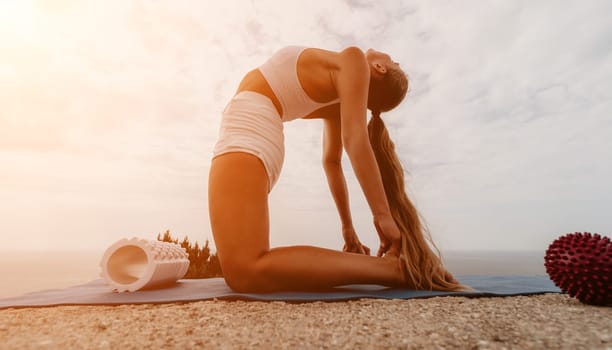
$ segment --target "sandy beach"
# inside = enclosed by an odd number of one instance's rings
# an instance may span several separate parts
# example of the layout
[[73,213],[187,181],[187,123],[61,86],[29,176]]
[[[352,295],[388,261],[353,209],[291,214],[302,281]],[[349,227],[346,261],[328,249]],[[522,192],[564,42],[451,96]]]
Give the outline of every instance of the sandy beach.
[[196,348],[217,349],[294,349],[517,349],[612,349],[612,308],[589,306],[560,293],[546,295],[489,298],[441,297],[427,299],[397,300],[364,299],[346,302],[323,302],[305,303],[226,301],[217,300],[178,304],[106,306],[70,306],[0,310],[0,349],[141,349],[145,348],[186,349]]

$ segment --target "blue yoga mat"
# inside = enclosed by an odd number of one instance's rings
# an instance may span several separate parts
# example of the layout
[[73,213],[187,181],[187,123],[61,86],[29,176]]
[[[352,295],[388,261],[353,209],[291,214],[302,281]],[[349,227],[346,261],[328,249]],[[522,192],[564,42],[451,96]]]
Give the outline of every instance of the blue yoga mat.
[[113,293],[102,278],[88,283],[63,289],[51,290],[30,293],[15,297],[0,299],[0,308],[35,307],[65,305],[112,305],[184,302],[215,299],[303,302],[316,301],[340,301],[365,298],[400,299],[423,298],[442,296],[459,296],[476,297],[526,295],[561,292],[547,276],[509,276],[467,275],[457,277],[461,283],[472,287],[476,291],[464,292],[448,292],[402,289],[373,285],[353,285],[336,288],[325,292],[285,292],[256,294],[252,293],[237,293],[230,289],[222,278],[182,280],[173,285],[164,288],[126,293]]

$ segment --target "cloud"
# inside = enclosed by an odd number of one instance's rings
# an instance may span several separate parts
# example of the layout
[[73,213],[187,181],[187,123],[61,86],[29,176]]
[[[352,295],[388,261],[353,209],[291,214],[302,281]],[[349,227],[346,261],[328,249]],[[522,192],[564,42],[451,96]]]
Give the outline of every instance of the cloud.
[[[0,35],[0,161],[11,166],[0,169],[0,197],[22,199],[2,212],[14,213],[10,228],[36,241],[52,230],[62,234],[66,241],[87,231],[97,245],[131,232],[158,232],[171,227],[198,238],[210,236],[206,210],[206,183],[211,151],[217,136],[220,114],[244,74],[264,62],[269,55],[282,46],[296,44],[339,50],[348,45],[385,50],[409,73],[411,92],[402,105],[384,116],[406,170],[410,194],[428,219],[435,237],[443,248],[540,248],[561,230],[611,230],[602,210],[610,206],[612,166],[607,161],[612,131],[611,103],[612,35],[608,29],[610,5],[604,1],[560,5],[556,1],[499,3],[391,2],[373,4],[359,0],[332,0],[319,4],[274,1],[171,2],[65,1],[33,3],[29,19]],[[304,243],[333,247],[340,246],[339,223],[321,166],[321,122],[295,121],[285,125],[287,159],[271,201],[272,244]],[[378,245],[369,210],[348,161],[344,162],[356,225],[369,246]],[[80,216],[62,230],[60,217],[70,217],[72,211]],[[2,24],[16,26],[16,20]]]

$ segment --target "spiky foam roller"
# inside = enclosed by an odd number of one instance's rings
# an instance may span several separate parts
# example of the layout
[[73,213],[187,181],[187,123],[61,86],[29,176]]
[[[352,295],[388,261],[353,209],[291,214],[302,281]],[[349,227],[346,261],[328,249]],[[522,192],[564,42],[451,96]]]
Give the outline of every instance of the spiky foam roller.
[[112,290],[118,292],[133,291],[165,285],[174,283],[185,275],[189,266],[188,254],[180,245],[161,241],[133,238],[131,239],[122,239],[116,242],[107,249],[100,261],[101,275],[111,287]]
[[575,232],[560,237],[551,243],[546,252],[545,261],[546,270],[552,281],[564,292],[584,303],[598,305],[607,305],[612,303],[612,244],[610,238],[596,234]]

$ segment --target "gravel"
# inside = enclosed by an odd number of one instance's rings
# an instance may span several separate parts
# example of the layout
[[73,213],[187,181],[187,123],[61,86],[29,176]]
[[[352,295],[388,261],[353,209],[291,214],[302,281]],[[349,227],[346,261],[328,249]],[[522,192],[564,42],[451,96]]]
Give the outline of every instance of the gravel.
[[198,348],[215,349],[500,349],[612,349],[612,308],[589,306],[560,293],[543,295],[487,298],[441,297],[426,299],[394,300],[366,299],[344,302],[318,302],[306,303],[227,301],[215,300],[179,304],[103,306],[69,306],[0,310],[0,349],[141,349],[145,348],[186,349]]

